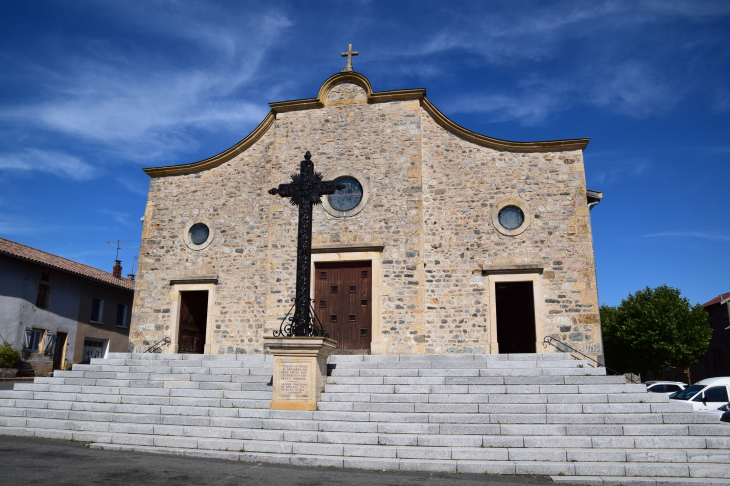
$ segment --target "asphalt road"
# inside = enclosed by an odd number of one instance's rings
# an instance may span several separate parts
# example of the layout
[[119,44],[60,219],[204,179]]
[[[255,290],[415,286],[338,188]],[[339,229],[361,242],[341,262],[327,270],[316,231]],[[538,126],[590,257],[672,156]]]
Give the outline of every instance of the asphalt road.
[[13,388],[15,383],[33,383],[33,381],[31,380],[24,381],[20,380],[16,381],[6,380],[0,380],[0,390],[13,390]]
[[78,485],[101,484],[105,486],[122,485],[266,485],[279,486],[358,485],[396,486],[430,484],[442,486],[507,486],[546,485],[552,482],[545,477],[511,476],[496,476],[464,474],[385,472],[329,468],[288,466],[183,457],[142,453],[93,450],[78,442],[9,437],[0,437],[0,483],[6,486],[60,484]]

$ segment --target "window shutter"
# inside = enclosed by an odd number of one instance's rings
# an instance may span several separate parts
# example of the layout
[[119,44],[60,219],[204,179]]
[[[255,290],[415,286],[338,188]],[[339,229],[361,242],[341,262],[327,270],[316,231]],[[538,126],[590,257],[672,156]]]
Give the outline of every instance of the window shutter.
[[45,356],[53,356],[55,348],[56,340],[57,337],[55,331],[50,331],[50,330],[46,332],[45,346],[44,353]]
[[24,341],[23,348],[26,349],[30,349],[31,344],[33,336],[33,333],[32,328],[26,326],[25,331]]

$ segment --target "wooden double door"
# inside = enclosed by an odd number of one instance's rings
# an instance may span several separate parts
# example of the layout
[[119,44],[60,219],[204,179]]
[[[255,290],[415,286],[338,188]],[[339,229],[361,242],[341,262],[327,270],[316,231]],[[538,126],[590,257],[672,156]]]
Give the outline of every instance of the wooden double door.
[[328,262],[316,263],[314,279],[315,297],[314,310],[331,339],[337,340],[337,349],[346,350],[369,350],[372,337],[372,266],[370,261],[360,261],[356,262]]

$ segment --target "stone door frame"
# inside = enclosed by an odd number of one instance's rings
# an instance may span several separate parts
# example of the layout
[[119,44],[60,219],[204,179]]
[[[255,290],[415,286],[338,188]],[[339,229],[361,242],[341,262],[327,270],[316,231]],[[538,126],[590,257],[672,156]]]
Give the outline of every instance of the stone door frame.
[[206,332],[204,349],[203,354],[211,354],[213,323],[213,314],[215,298],[215,283],[172,283],[172,289],[170,297],[171,305],[171,320],[169,337],[171,341],[170,346],[163,348],[163,353],[170,354],[178,353],[179,339],[181,292],[190,291],[208,291],[208,301],[206,313]]
[[542,295],[541,274],[539,272],[529,273],[499,274],[492,274],[488,275],[489,287],[489,311],[490,315],[489,332],[489,342],[486,347],[485,352],[489,354],[499,354],[499,347],[497,337],[496,289],[496,283],[503,282],[532,282],[533,286],[533,294],[535,318],[535,353],[544,353],[542,342],[544,338],[545,321],[543,300]]
[[[371,291],[371,299],[372,303],[371,314],[371,354],[383,354],[385,347],[385,343],[382,336],[382,324],[380,308],[381,302],[381,296],[385,295],[381,284],[382,278],[382,268],[381,264],[382,252],[382,247],[369,251],[349,251],[345,248],[341,249],[336,249],[313,252],[311,263],[311,281],[315,280],[315,263],[327,262],[370,261],[372,270]],[[314,286],[312,286],[310,292],[310,298],[314,300]],[[368,250],[364,248],[357,248],[360,250]]]

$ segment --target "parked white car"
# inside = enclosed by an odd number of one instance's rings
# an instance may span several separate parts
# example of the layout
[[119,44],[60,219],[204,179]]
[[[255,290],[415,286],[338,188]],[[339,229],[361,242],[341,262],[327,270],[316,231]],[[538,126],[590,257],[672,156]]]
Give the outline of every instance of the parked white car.
[[648,381],[646,383],[648,392],[656,393],[671,394],[685,389],[687,385],[681,382],[669,381]]
[[718,419],[718,421],[720,421],[722,416],[730,410],[729,406],[730,404],[730,403],[722,405],[717,409],[713,410],[707,410],[706,413],[708,413],[716,415]]
[[716,410],[721,406],[727,404],[729,400],[730,377],[719,377],[717,378],[708,378],[688,387],[683,390],[670,395],[669,399],[687,401],[691,403],[696,411],[703,411]]

